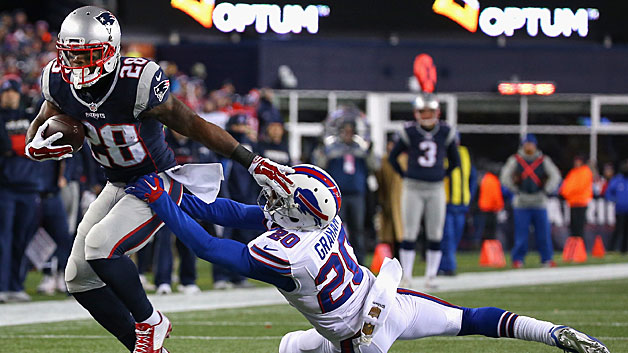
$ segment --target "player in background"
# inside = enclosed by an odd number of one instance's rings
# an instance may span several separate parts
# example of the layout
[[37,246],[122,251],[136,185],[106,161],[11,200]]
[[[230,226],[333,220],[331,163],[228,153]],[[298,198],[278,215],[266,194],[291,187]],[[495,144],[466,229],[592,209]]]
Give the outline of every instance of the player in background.
[[[312,165],[298,165],[293,167],[295,173],[288,176],[296,187],[294,193],[287,198],[279,198],[265,187],[262,192],[267,201],[263,206],[244,205],[223,198],[207,204],[190,195],[185,195],[180,207],[169,197],[159,176],[154,173],[128,185],[125,191],[145,201],[176,235],[201,258],[213,263],[222,265],[244,275],[274,285],[290,304],[298,310],[315,327],[309,330],[290,332],[283,337],[279,346],[279,353],[386,352],[397,339],[408,340],[431,336],[482,335],[490,337],[507,337],[540,342],[572,352],[609,353],[608,349],[599,341],[572,328],[515,314],[495,307],[467,308],[454,305],[429,295],[397,287],[402,275],[398,261],[386,259],[377,278],[365,267],[358,264],[338,213],[341,206],[341,195],[337,184],[324,170]],[[247,244],[211,236],[193,218],[227,226],[249,227],[265,232]],[[273,228],[266,231],[265,225]]]
[[291,170],[254,154],[242,146],[224,130],[202,119],[179,100],[170,94],[169,81],[157,63],[144,58],[121,57],[119,22],[111,12],[94,6],[85,6],[72,11],[62,23],[56,45],[58,56],[43,69],[41,81],[42,94],[45,99],[37,116],[28,129],[26,153],[33,160],[61,159],[71,156],[72,147],[52,145],[64,134],[60,131],[45,139],[43,135],[50,117],[60,114],[67,114],[84,125],[93,156],[104,169],[109,182],[90,206],[79,226],[65,273],[68,290],[91,315],[131,351],[154,353],[163,352],[163,342],[171,329],[169,320],[153,308],[141,286],[136,266],[128,256],[142,248],[164,224],[145,204],[125,194],[123,188],[129,180],[151,172],[160,173],[173,200],[179,203],[182,196],[182,185],[164,173],[176,165],[174,155],[164,139],[163,125],[202,143],[212,150],[245,166],[260,184],[270,186],[281,195],[287,196],[291,190],[283,172]]
[[41,174],[42,166],[26,158],[24,154],[24,136],[33,117],[27,113],[21,103],[21,82],[15,79],[10,78],[3,81],[0,86],[0,199],[2,203],[0,210],[0,303],[8,301],[15,301],[22,302],[31,300],[30,296],[24,291],[24,282],[26,275],[23,267],[26,247],[37,231],[38,210],[40,202],[39,193],[41,189]]
[[[406,123],[399,135],[399,139],[389,154],[389,161],[393,167],[404,179],[402,197],[402,216],[404,227],[403,240],[400,245],[399,258],[403,271],[403,285],[409,285],[414,264],[416,241],[423,216],[425,220],[427,243],[425,279],[427,288],[435,287],[434,280],[440,264],[442,254],[440,245],[443,235],[446,207],[443,178],[460,165],[456,130],[439,121],[440,107],[438,100],[431,93],[417,96],[413,103],[415,122]],[[408,154],[408,168],[404,173],[396,158],[405,150]],[[448,167],[445,169],[445,157],[448,161]]]

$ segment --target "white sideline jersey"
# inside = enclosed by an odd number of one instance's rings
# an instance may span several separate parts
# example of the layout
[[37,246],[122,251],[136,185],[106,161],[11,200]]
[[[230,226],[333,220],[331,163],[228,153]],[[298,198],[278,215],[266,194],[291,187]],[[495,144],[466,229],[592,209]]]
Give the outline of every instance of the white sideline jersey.
[[296,282],[296,288],[290,292],[278,289],[288,302],[304,315],[322,336],[335,343],[353,336],[360,330],[362,322],[362,309],[367,295],[375,277],[368,269],[359,265],[342,225],[341,217],[336,217],[325,229],[312,231],[298,231],[275,228],[259,236],[248,244],[250,254],[257,260],[272,268],[279,274],[290,277]]

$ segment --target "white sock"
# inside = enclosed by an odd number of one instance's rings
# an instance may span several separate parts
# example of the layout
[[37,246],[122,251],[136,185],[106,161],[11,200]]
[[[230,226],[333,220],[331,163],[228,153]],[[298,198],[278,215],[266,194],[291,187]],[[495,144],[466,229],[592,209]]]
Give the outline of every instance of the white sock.
[[147,323],[152,326],[156,325],[160,323],[162,319],[160,315],[157,311],[153,309],[153,311],[150,317],[142,322],[143,323]]
[[552,329],[557,326],[551,322],[543,321],[524,316],[518,316],[514,324],[514,336],[519,339],[531,341],[541,342],[554,347],[556,345],[550,334]]
[[426,252],[426,266],[425,275],[428,280],[436,277],[441,260],[442,255],[442,251],[438,250],[429,250],[429,248]]
[[413,270],[414,263],[416,252],[414,249],[410,250],[406,249],[399,249],[399,260],[402,267],[403,274],[403,278],[407,279],[411,279]]

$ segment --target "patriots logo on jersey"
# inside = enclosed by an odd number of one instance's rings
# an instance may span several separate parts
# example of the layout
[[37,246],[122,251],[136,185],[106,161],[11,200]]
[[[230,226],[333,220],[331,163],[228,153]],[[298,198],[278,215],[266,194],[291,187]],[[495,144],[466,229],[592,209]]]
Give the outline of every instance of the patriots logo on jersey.
[[169,80],[164,80],[154,87],[154,92],[159,101],[161,102],[169,88]]
[[114,24],[116,20],[112,13],[105,11],[96,16],[95,19],[105,26],[110,26]]
[[303,213],[308,213],[314,216],[315,221],[319,226],[321,223],[321,219],[327,221],[329,217],[323,213],[318,204],[317,200],[312,191],[305,189],[297,188],[294,194],[294,201],[299,207],[299,211]]

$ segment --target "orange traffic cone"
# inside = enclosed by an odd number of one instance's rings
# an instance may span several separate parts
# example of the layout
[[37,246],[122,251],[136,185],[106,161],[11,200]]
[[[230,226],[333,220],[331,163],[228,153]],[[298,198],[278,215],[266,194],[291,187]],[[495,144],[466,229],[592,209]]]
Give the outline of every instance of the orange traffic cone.
[[587,256],[585,245],[583,239],[580,237],[570,236],[572,237],[568,237],[563,250],[563,262],[570,262],[579,263],[586,262]]
[[597,235],[595,239],[594,245],[592,251],[592,256],[598,258],[604,258],[605,254],[605,249],[603,241],[601,236]]
[[498,268],[505,267],[506,263],[504,255],[502,246],[500,241],[496,239],[487,239],[483,241],[480,258],[479,265],[485,267],[493,267]]
[[371,265],[370,269],[374,274],[378,274],[381,267],[385,258],[393,258],[392,253],[390,245],[386,243],[379,243],[375,248],[374,254]]

